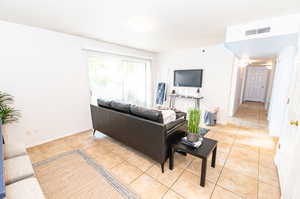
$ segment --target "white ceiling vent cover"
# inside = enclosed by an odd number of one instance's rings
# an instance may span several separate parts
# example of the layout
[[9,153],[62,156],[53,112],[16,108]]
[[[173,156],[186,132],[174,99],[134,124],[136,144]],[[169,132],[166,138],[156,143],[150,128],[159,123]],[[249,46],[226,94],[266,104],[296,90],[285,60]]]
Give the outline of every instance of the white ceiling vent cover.
[[266,27],[264,28],[255,29],[247,30],[245,33],[246,37],[247,36],[259,34],[265,33],[269,33],[271,31],[271,27]]

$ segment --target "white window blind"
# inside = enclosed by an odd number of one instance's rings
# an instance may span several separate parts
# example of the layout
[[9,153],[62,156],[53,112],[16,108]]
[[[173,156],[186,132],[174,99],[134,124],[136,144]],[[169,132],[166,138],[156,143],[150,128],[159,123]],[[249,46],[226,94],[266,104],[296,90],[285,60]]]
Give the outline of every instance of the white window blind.
[[92,99],[94,100],[100,97],[106,99],[119,100],[133,104],[144,106],[148,105],[147,104],[147,95],[148,83],[149,74],[150,60],[134,58],[126,56],[117,55],[108,53],[102,53],[88,52],[88,63],[89,71],[90,87],[92,95]]

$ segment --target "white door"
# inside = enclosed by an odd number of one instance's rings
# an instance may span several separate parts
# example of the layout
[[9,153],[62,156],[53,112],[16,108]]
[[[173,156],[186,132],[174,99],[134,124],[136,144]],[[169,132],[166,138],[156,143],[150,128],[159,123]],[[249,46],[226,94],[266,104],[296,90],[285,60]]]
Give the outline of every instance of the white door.
[[247,67],[246,83],[245,88],[244,97],[244,101],[251,101],[264,102],[265,100],[267,84],[269,70],[265,67]]
[[285,199],[300,199],[300,152],[299,154],[300,146],[300,129],[299,125],[300,117],[300,61],[295,66],[292,74],[291,75],[291,83],[289,91],[289,97],[285,119],[285,126],[280,137],[279,144],[280,142],[280,148],[277,153],[277,157],[276,160],[278,168],[280,182],[281,186],[282,198]]

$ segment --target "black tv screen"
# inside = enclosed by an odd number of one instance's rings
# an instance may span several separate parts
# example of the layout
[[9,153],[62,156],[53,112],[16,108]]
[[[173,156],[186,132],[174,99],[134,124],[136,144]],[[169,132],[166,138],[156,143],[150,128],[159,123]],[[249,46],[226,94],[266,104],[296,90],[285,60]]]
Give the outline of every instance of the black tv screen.
[[196,70],[175,70],[174,73],[174,86],[181,87],[197,87],[201,88],[202,86],[203,69],[198,69]]

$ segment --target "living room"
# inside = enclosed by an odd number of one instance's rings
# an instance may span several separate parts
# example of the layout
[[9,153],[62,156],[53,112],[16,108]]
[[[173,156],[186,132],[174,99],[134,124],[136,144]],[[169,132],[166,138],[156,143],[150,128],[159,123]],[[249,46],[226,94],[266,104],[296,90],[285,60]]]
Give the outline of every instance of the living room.
[[[4,118],[0,108],[0,117],[3,121],[2,130],[5,155],[0,167],[0,178],[4,185],[0,190],[0,197],[9,199],[36,198],[199,198],[207,199],[248,198],[266,199],[271,198],[298,198],[300,193],[296,188],[300,183],[291,176],[299,176],[296,150],[299,145],[297,141],[298,111],[297,107],[299,55],[299,3],[292,1],[285,3],[275,2],[271,4],[255,1],[244,4],[232,1],[227,4],[218,2],[131,2],[135,4],[128,7],[128,2],[104,2],[34,1],[22,2],[3,0],[0,4],[0,61],[1,65],[0,92],[9,102],[8,106],[17,111],[11,122]],[[241,123],[235,123],[233,118],[239,106],[248,103],[242,100],[244,92],[241,88],[244,80],[238,75],[251,64],[251,60],[263,57],[274,59],[274,79],[270,85],[270,102],[270,108],[263,109],[268,125],[264,127],[246,126]],[[201,125],[196,125],[197,134],[203,130],[205,135],[196,138],[202,141],[198,153],[177,143],[177,139],[190,134],[194,112]],[[190,86],[175,82],[176,71],[201,71],[201,84]],[[239,38],[239,34],[245,30],[265,27],[269,25],[272,32],[261,35],[251,35],[251,39]],[[159,93],[158,84],[165,85],[162,97]],[[252,8],[256,16],[245,13]],[[169,122],[163,122],[169,116],[174,118]],[[222,4],[225,8],[216,8],[215,4]],[[208,155],[201,150],[201,146],[208,150]],[[209,113],[213,118],[204,119]],[[218,17],[211,14],[221,12]],[[291,132],[289,136],[281,132]]]

